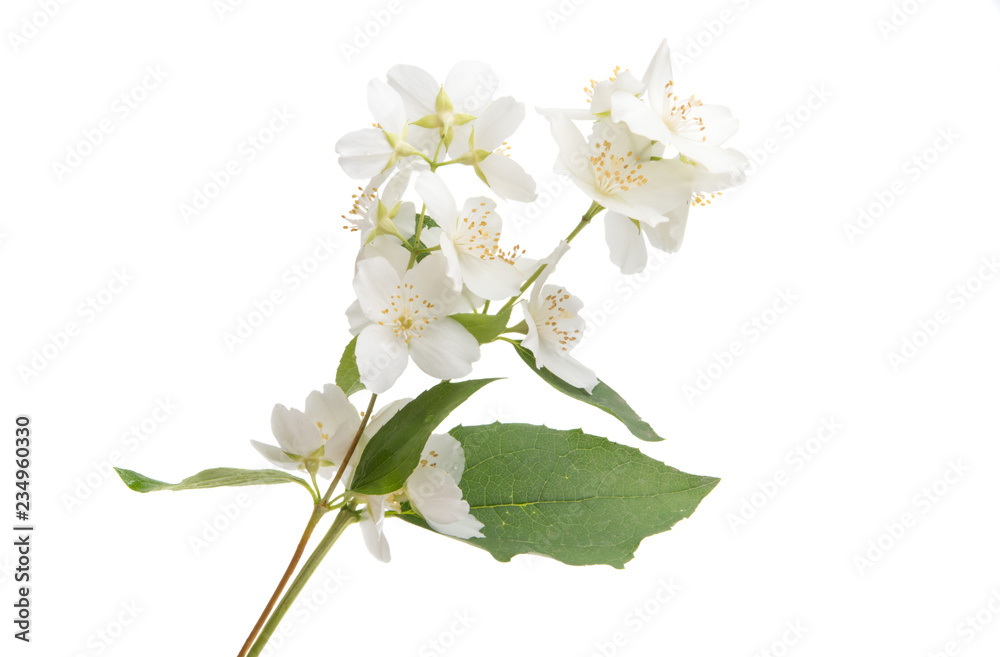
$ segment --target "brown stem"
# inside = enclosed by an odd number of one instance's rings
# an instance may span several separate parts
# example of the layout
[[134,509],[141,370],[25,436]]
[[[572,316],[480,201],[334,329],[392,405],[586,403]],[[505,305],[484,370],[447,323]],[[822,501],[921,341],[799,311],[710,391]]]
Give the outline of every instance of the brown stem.
[[346,454],[331,484],[323,498],[322,503],[324,505],[328,502],[334,490],[342,478],[348,464],[357,448],[358,444],[372,414],[377,395],[373,393],[370,398],[368,406],[360,425]]
[[303,554],[311,536],[320,519],[327,511],[325,505],[317,504],[301,537],[292,558],[279,583],[240,651],[237,657],[246,657],[254,642],[254,641],[280,597],[284,589],[294,572]]

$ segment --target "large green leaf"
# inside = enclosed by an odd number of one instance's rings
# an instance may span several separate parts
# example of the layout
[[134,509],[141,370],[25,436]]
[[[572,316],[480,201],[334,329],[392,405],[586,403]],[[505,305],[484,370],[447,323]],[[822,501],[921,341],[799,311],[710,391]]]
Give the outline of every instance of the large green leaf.
[[618,419],[636,437],[645,441],[654,442],[663,440],[628,404],[620,395],[601,380],[590,394],[585,390],[572,386],[545,368],[537,369],[535,358],[531,351],[521,346],[520,342],[511,341],[511,343],[523,361],[539,376],[557,390],[568,396],[596,407]]
[[483,313],[461,313],[450,316],[460,323],[477,339],[480,344],[485,344],[493,341],[501,334],[505,332],[511,313],[512,308],[504,308],[496,316]]
[[[454,428],[450,432],[464,447],[466,466],[460,486],[474,516],[484,523],[484,538],[467,541],[490,552],[497,560],[506,562],[519,553],[544,554],[570,565],[607,564],[621,569],[645,537],[668,530],[678,521],[690,516],[704,497],[719,483],[717,478],[685,474],[634,449],[578,430],[565,431],[535,425],[494,423],[490,425]],[[426,527],[421,519],[404,515],[404,519]]]
[[400,489],[419,463],[420,455],[430,435],[451,412],[478,390],[496,379],[479,379],[454,383],[445,381],[423,392],[401,409],[374,434],[361,455],[351,487],[354,492],[372,495],[386,494]]
[[345,349],[336,372],[336,385],[348,396],[365,389],[361,382],[359,370],[357,364],[355,350],[358,337],[356,335],[348,344]]
[[177,484],[170,484],[150,478],[133,471],[121,468],[114,468],[127,486],[134,491],[144,493],[167,490],[175,491],[227,487],[297,483],[303,486],[313,494],[312,489],[307,482],[287,472],[272,469],[262,470],[252,470],[232,468],[217,468],[206,470],[185,479]]

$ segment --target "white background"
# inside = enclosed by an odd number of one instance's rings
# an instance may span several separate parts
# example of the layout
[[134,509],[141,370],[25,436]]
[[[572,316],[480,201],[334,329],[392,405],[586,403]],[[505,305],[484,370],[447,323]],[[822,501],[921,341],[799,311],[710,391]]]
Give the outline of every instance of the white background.
[[[3,9],[0,258],[4,354],[0,517],[11,515],[14,417],[30,413],[34,430],[34,643],[13,641],[12,536],[3,528],[0,579],[4,655],[235,655],[286,563],[310,509],[295,486],[138,496],[108,474],[110,460],[170,482],[212,466],[266,467],[247,441],[268,438],[272,404],[300,405],[309,391],[331,381],[346,338],[354,239],[339,227],[355,184],[338,169],[333,148],[340,134],[369,124],[364,84],[400,61],[422,65],[440,79],[459,58],[486,59],[503,78],[502,90],[532,106],[583,106],[585,84],[621,65],[640,75],[662,36],[674,45],[678,89],[731,107],[743,126],[732,143],[756,161],[747,186],[692,214],[684,249],[637,278],[622,278],[608,261],[600,226],[585,231],[563,263],[558,279],[586,301],[592,331],[578,353],[669,440],[640,448],[685,471],[723,477],[692,519],[644,542],[627,569],[573,568],[534,557],[496,564],[486,553],[397,522],[388,527],[394,558],[388,567],[369,558],[355,529],[337,544],[270,654],[477,655],[939,655],[995,655],[1000,648],[1000,537],[996,524],[1000,278],[979,279],[982,260],[1000,254],[1000,229],[995,210],[1000,16],[996,2],[895,1],[820,3],[787,0],[504,2],[501,9],[460,1],[244,2],[227,11],[212,1],[67,3],[45,21],[35,0],[9,0]],[[487,349],[476,374],[507,376],[454,415],[449,424],[515,420],[586,429],[632,445],[638,442],[602,413],[560,397],[496,344]],[[549,191],[536,206],[502,206],[511,236],[538,258],[569,230],[589,202],[550,173],[556,151],[543,120],[530,110],[512,152]],[[186,223],[179,210],[231,159],[241,171],[206,209]],[[244,343],[230,350],[222,338],[276,289],[286,298]],[[52,168],[105,119],[113,130],[67,175]],[[250,161],[245,143],[277,110],[295,117]],[[115,100],[143,83],[148,66],[166,75],[126,117]],[[33,376],[22,370],[72,322],[79,328]],[[334,254],[304,278],[295,273],[330,238]],[[399,396],[414,394],[432,382],[414,370],[399,386]],[[119,294],[100,293],[122,271],[132,280]],[[345,53],[366,25],[376,36]],[[816,438],[825,421],[839,427],[824,443]],[[921,346],[894,364],[907,339]],[[108,301],[98,313],[85,310],[91,297]],[[700,395],[684,394],[705,372]]]

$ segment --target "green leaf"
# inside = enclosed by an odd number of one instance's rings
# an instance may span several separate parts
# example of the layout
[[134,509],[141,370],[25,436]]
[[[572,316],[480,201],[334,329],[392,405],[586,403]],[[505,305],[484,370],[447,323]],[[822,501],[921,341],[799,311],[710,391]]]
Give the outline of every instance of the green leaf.
[[651,426],[640,418],[637,414],[620,395],[601,380],[590,394],[585,390],[572,386],[545,368],[537,369],[535,358],[531,351],[521,346],[520,342],[511,341],[521,359],[537,374],[557,390],[568,396],[596,407],[618,419],[636,437],[644,441],[655,442],[665,440],[655,433]]
[[355,352],[357,340],[357,335],[347,344],[337,369],[335,384],[348,396],[365,389],[363,384],[361,383],[359,370],[357,365]]
[[496,316],[483,313],[461,313],[450,316],[461,324],[477,339],[480,344],[485,344],[493,341],[501,334],[505,332],[511,313],[512,308],[504,308]]
[[121,468],[114,468],[124,482],[133,491],[144,493],[166,490],[174,491],[258,485],[271,485],[287,483],[298,483],[314,494],[312,489],[307,482],[287,472],[272,469],[262,470],[252,470],[232,468],[215,468],[203,471],[185,479],[177,484],[170,484],[150,478],[133,471]]
[[496,379],[480,379],[453,383],[445,381],[425,391],[398,411],[392,418],[374,434],[361,455],[351,489],[361,494],[376,495],[386,494],[400,489],[419,463],[420,456],[429,436],[451,412],[478,390]]
[[[484,524],[484,537],[467,541],[490,552],[497,560],[507,562],[515,555],[529,553],[545,555],[570,565],[606,564],[620,569],[632,558],[642,538],[669,530],[677,521],[689,517],[720,479],[683,473],[632,448],[577,430],[564,431],[535,425],[494,423],[490,425],[454,428],[450,432],[464,447],[466,466],[460,486],[474,516]],[[411,523],[426,526],[418,517],[403,515]]]

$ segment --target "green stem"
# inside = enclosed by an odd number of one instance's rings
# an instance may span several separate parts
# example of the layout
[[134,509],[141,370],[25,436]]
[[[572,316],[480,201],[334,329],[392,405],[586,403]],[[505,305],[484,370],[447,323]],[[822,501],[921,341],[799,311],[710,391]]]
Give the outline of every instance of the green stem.
[[426,205],[422,205],[422,209],[416,221],[413,243],[415,247],[411,250],[409,262],[407,266],[407,270],[411,269],[416,262],[417,254],[417,246],[420,242],[420,236],[423,227],[426,211]]
[[[567,243],[571,242],[590,222],[597,214],[604,210],[604,207],[594,201],[588,210],[582,217],[580,221],[565,239]],[[540,276],[546,265],[541,265],[535,271],[525,282],[521,287],[518,295],[511,297],[501,309],[500,313],[504,312],[512,307],[520,297]]]
[[353,508],[343,507],[335,518],[330,528],[306,561],[266,623],[249,652],[247,657],[258,657],[286,614],[290,609],[297,597],[336,541],[348,526],[358,520],[358,515]]
[[253,643],[255,638],[274,607],[303,554],[313,531],[327,510],[321,504],[317,503],[296,548],[295,552],[280,581],[251,632],[247,638],[238,656],[245,657]]

